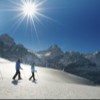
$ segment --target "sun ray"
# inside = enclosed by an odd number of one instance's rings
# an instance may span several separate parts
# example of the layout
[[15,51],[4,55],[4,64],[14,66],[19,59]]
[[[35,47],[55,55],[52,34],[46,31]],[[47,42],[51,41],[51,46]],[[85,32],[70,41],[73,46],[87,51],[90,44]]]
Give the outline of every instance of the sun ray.
[[[47,2],[47,0],[41,0],[43,1],[39,0],[20,0],[20,2],[17,2],[17,0],[16,1],[12,0],[8,0],[14,5],[12,7],[5,9],[7,8],[1,9],[0,10],[1,11],[8,11],[15,12],[19,12],[19,13],[18,17],[17,15],[18,19],[21,18],[20,20],[23,20],[21,22],[26,18],[27,25],[28,24],[30,19],[34,25],[35,23],[36,22],[42,23],[39,17],[41,17],[45,18],[54,22],[56,22],[56,21],[49,17],[45,15],[41,12],[41,10],[45,10],[46,9],[42,7],[45,2]],[[34,19],[34,24],[33,22]]]
[[36,7],[40,7],[42,5],[46,2],[47,2],[47,0],[43,0],[43,1],[36,4]]
[[[20,26],[24,20],[25,18],[25,16],[21,17],[19,17],[17,21],[16,20],[16,24],[15,22],[12,27],[14,32],[15,34],[15,32]],[[14,34],[13,33],[13,35],[14,35]]]
[[[21,6],[21,4],[20,3],[15,1],[16,0],[7,0],[12,4],[13,4],[17,6]],[[21,0],[20,0],[21,2],[23,1]]]
[[39,44],[40,42],[40,41],[37,31],[35,24],[35,22],[33,18],[32,17],[32,21],[35,31]]
[[57,21],[41,13],[38,13],[37,11],[37,15],[47,19],[49,20],[57,23]]
[[[4,9],[0,9],[0,11],[4,11],[7,12],[5,11],[13,12],[17,12],[15,13],[19,15],[16,15],[15,20],[18,20],[13,24],[13,28],[14,26],[16,27],[12,29],[14,30],[14,31],[18,29],[20,26],[21,24],[22,26],[23,21],[26,21],[26,26],[28,26],[26,27],[31,26],[31,31],[33,30],[36,36],[39,43],[39,44],[41,43],[39,37],[38,31],[37,30],[38,28],[36,24],[39,23],[39,24],[43,24],[43,21],[42,23],[41,18],[45,18],[46,19],[57,23],[55,20],[49,17],[42,13],[47,9],[43,6],[47,1],[48,0],[18,0],[20,1],[14,0],[16,1],[12,0],[9,0],[10,4],[11,2],[10,6],[12,3],[12,6],[3,8]],[[29,28],[26,29],[29,30]]]

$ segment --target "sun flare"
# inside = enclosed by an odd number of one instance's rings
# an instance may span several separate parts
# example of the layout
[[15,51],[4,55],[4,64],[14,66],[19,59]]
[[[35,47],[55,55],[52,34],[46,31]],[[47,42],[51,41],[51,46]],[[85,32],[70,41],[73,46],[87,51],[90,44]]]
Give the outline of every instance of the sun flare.
[[[13,35],[16,33],[17,33],[18,29],[23,28],[21,27],[25,27],[21,30],[24,30],[25,33],[29,35],[28,36],[30,35],[32,39],[31,41],[33,41],[35,35],[37,39],[37,40],[40,46],[40,44],[41,44],[38,32],[40,31],[39,28],[40,26],[44,26],[44,19],[50,21],[55,22],[57,21],[53,19],[46,15],[48,14],[46,13],[50,12],[46,10],[51,10],[51,9],[53,10],[51,6],[50,5],[50,9],[46,4],[47,2],[47,5],[49,0],[7,0],[9,1],[9,5],[6,5],[6,7],[4,3],[4,7],[1,2],[0,7],[0,12],[5,12],[9,13],[7,12],[12,13],[10,14],[15,16],[12,19],[12,21],[14,21],[12,25],[11,24],[11,29],[12,29],[14,34]],[[21,31],[20,29],[19,31]]]
[[24,3],[22,7],[22,10],[25,16],[32,17],[34,17],[37,11],[37,9],[36,5],[32,2],[27,1],[27,2]]
[[[22,23],[23,23],[27,24],[24,26],[29,27],[31,28],[29,29],[33,32],[34,30],[34,34],[35,32],[38,39],[38,36],[37,29],[39,25],[43,25],[43,21],[42,23],[41,19],[44,18],[47,20],[49,20],[54,22],[56,21],[51,18],[45,15],[46,14],[46,10],[48,9],[48,10],[50,9],[45,7],[45,5],[48,0],[18,0],[20,1],[16,0],[9,0],[9,1],[12,6],[5,8],[0,9],[0,11],[15,12],[16,12],[16,16],[12,19],[16,20],[14,24],[13,25],[14,30],[16,30],[20,27]],[[30,28],[26,28],[27,30]]]
[[12,6],[10,7],[4,8],[0,10],[3,11],[8,11],[17,12],[17,13],[16,17],[15,17],[17,21],[16,20],[15,26],[16,24],[18,28],[22,23],[22,22],[26,20],[27,27],[30,23],[31,26],[33,26],[35,31],[36,31],[36,23],[38,23],[42,24],[41,18],[44,18],[51,21],[55,22],[56,21],[51,18],[45,15],[46,10],[50,8],[47,8],[43,5],[48,1],[46,0],[22,0],[16,1],[18,0],[14,1],[16,0],[9,0],[9,2],[10,2]]

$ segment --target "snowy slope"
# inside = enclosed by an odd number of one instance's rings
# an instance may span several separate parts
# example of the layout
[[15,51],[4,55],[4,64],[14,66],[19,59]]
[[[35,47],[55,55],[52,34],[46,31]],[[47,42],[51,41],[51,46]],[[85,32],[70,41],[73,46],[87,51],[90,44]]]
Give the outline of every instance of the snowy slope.
[[[37,83],[35,83],[31,81],[28,80],[31,74],[30,70],[30,66],[28,65],[20,65],[22,66],[24,70],[20,72],[22,72],[22,76],[23,80],[17,81],[13,81],[12,78],[15,73],[15,62],[10,62],[4,59],[0,58],[0,72],[1,70],[0,79],[0,99],[100,99],[100,88],[92,85],[91,84],[88,80],[82,78],[66,73],[65,73],[61,71],[50,69],[43,68],[39,67],[36,67],[38,73],[35,74],[37,79]],[[2,77],[1,75],[2,73]],[[3,76],[3,80],[2,78]]]

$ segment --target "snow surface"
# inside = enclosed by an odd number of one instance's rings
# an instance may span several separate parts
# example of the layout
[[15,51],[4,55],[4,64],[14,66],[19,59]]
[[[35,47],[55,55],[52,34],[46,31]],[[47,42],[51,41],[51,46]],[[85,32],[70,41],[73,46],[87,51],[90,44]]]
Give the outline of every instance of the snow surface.
[[36,66],[37,72],[35,74],[37,81],[36,83],[32,81],[29,81],[29,78],[31,75],[30,65],[25,65],[21,64],[21,65],[23,69],[21,72],[21,73],[23,80],[18,81],[16,77],[16,81],[12,80],[12,78],[15,73],[15,62],[11,62],[7,60],[0,58],[0,99],[100,99],[100,87],[98,86],[93,86],[92,83],[87,80],[77,76],[66,73],[62,71],[51,69],[44,68]]

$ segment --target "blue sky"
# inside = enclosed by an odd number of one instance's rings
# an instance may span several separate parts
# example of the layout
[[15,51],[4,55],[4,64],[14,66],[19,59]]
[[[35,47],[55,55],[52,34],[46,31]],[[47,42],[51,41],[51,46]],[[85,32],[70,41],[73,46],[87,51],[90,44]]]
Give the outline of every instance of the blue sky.
[[[41,23],[39,23],[35,21],[35,23],[37,31],[37,36],[36,33],[34,30],[34,28],[31,24],[27,24],[27,19],[25,18],[22,23],[18,26],[17,22],[20,23],[18,18],[15,17],[21,12],[11,11],[4,11],[1,9],[10,9],[16,7],[13,3],[9,2],[14,0],[0,0],[0,34],[4,33],[8,33],[9,35],[13,37],[16,42],[16,43],[20,43],[24,45],[26,47],[34,51],[44,50],[45,49],[49,48],[52,44],[56,44],[61,47],[62,50],[65,51],[77,51],[86,53],[91,52],[100,51],[100,0],[47,0],[42,6],[44,9],[41,13],[53,19],[54,21],[49,20],[43,17],[40,17],[39,15],[39,21],[40,19]],[[14,1],[20,4],[20,0],[16,0]],[[38,39],[37,37],[38,34]]]

